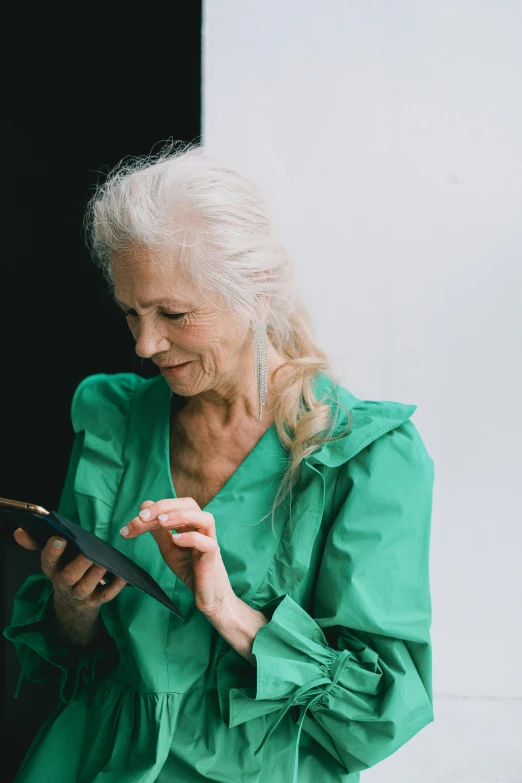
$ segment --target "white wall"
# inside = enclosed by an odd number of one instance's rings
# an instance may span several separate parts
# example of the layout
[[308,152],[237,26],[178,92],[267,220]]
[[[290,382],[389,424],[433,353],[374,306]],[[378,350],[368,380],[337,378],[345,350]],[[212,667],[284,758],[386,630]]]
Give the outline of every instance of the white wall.
[[522,538],[522,100],[522,3],[518,0],[352,0],[262,0],[206,0],[204,11],[203,143],[253,177],[270,201],[281,237],[293,254],[300,285],[314,318],[319,341],[331,355],[346,387],[362,398],[398,400],[419,405],[413,418],[436,465],[431,568],[433,607],[434,690],[436,697],[522,698],[522,590],[519,573]]

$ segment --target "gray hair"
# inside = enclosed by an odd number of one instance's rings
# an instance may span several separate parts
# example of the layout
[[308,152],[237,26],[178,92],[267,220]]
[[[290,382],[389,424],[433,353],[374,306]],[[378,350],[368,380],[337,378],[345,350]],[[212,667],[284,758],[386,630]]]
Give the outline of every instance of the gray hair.
[[111,265],[113,255],[135,246],[145,247],[167,259],[174,248],[177,261],[203,295],[219,295],[233,315],[246,325],[257,319],[257,304],[270,296],[266,321],[268,338],[285,360],[283,367],[289,367],[284,383],[278,383],[277,370],[269,379],[274,402],[273,415],[278,435],[289,456],[289,463],[272,506],[272,527],[276,507],[291,495],[300,474],[300,463],[324,443],[345,436],[353,423],[348,410],[348,430],[332,438],[336,423],[330,402],[341,408],[338,397],[318,399],[311,386],[316,372],[324,372],[336,384],[338,379],[325,352],[317,345],[310,317],[297,289],[291,257],[274,230],[266,202],[253,182],[241,172],[214,156],[205,147],[179,143],[169,143],[158,155],[135,158],[119,164],[96,190],[85,213],[88,242],[95,262],[101,269],[112,291],[114,287]]

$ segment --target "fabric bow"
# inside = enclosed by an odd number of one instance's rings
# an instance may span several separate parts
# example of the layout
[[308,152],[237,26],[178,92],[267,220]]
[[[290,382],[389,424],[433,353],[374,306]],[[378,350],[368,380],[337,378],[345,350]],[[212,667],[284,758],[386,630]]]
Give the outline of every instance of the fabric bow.
[[265,744],[286,713],[293,705],[301,695],[321,685],[328,685],[324,689],[307,703],[304,710],[301,715],[298,724],[298,729],[295,746],[294,764],[293,771],[293,783],[298,783],[297,775],[298,771],[299,749],[299,743],[303,723],[307,710],[326,693],[332,689],[336,684],[350,656],[350,651],[345,649],[338,656],[330,670],[330,677],[323,676],[312,680],[298,688],[293,694],[291,694],[279,712],[273,724],[265,734],[261,743],[258,748],[254,751],[254,755],[258,754]]

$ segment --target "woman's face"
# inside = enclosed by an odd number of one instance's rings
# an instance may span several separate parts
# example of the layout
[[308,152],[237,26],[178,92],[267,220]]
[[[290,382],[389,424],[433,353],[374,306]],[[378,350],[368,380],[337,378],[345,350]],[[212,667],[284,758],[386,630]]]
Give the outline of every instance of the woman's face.
[[136,352],[140,357],[152,359],[160,368],[189,362],[174,374],[162,371],[171,390],[185,397],[212,389],[224,394],[233,389],[241,380],[244,384],[244,368],[251,358],[252,340],[248,327],[241,327],[225,307],[221,306],[217,297],[210,301],[199,293],[190,280],[173,264],[168,264],[151,254],[147,249],[136,248],[114,256],[111,263],[114,280],[114,293],[116,301],[126,314],[126,319],[136,343]]

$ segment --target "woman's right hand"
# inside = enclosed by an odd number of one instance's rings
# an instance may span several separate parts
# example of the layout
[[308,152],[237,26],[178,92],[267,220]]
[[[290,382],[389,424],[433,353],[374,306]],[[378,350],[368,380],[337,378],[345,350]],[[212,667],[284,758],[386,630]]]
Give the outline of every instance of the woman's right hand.
[[[123,588],[128,583],[120,577],[114,576],[110,584],[104,586],[103,576],[107,570],[80,554],[60,569],[60,560],[67,544],[66,539],[55,535],[49,538],[43,550],[22,528],[17,528],[13,535],[19,545],[28,550],[41,550],[41,566],[43,573],[52,581],[54,588],[54,608],[58,631],[65,640],[77,645],[87,645],[96,635],[99,629],[99,613],[102,604],[113,599]],[[55,541],[62,545],[57,547]]]

